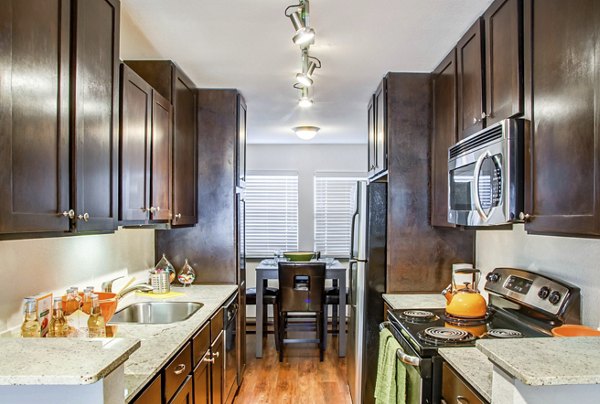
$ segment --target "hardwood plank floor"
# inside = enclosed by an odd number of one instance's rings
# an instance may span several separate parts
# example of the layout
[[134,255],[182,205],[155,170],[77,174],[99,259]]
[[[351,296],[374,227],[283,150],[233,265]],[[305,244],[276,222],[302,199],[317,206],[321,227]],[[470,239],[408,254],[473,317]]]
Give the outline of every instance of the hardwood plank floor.
[[[247,364],[243,382],[234,401],[235,404],[278,404],[282,403],[301,404],[352,403],[346,377],[346,363],[345,358],[339,358],[337,354],[337,337],[329,335],[327,348],[323,362],[319,362],[319,352],[316,344],[296,344],[286,345],[284,352],[284,361],[280,363],[274,345],[273,334],[269,335],[265,344],[262,359],[256,359],[254,355],[256,336],[248,333],[246,350]],[[310,334],[293,333],[302,337],[310,337]]]

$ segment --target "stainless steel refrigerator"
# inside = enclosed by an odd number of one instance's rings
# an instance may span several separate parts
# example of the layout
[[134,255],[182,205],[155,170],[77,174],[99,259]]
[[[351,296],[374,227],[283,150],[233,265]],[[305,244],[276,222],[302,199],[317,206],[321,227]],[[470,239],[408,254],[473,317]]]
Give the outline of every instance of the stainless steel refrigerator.
[[356,193],[356,208],[352,219],[351,256],[349,265],[350,273],[349,303],[350,321],[348,331],[347,376],[353,403],[373,403],[379,339],[378,332],[378,325],[383,319],[384,306],[382,296],[386,288],[386,254],[387,182],[375,182],[368,184],[363,181],[358,181]]

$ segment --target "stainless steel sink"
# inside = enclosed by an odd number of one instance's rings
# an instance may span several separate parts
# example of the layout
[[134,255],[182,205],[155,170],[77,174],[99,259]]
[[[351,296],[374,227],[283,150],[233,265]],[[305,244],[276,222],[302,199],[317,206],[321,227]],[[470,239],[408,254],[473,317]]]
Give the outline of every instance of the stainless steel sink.
[[168,324],[186,320],[202,307],[203,303],[189,302],[145,302],[141,303],[135,303],[116,312],[109,322],[110,324],[125,323],[150,324]]

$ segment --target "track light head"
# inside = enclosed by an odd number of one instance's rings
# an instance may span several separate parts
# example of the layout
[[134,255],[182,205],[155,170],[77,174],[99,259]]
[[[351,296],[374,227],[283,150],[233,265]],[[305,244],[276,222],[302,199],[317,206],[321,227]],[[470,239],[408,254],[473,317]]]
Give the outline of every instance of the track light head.
[[306,27],[298,29],[293,38],[293,42],[297,45],[303,46],[304,45],[308,45],[314,43],[315,33],[314,29]]
[[308,108],[312,106],[313,104],[313,100],[307,96],[303,96],[299,99],[299,103],[298,103],[301,108]]
[[313,80],[309,77],[308,73],[299,73],[296,75],[296,79],[298,83],[305,87],[309,87],[313,84]]

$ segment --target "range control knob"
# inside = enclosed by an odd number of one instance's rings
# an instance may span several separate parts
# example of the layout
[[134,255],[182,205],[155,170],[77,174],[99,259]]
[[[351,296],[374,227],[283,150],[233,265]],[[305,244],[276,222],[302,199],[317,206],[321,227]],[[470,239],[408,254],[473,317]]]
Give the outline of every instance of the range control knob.
[[546,286],[545,286],[541,288],[538,293],[538,297],[542,299],[546,299],[550,294],[551,289]]
[[487,274],[486,279],[490,282],[494,283],[499,281],[500,279],[500,275],[492,272]]
[[559,303],[561,299],[561,295],[559,292],[555,291],[554,291],[550,294],[549,298],[549,302],[555,305]]

